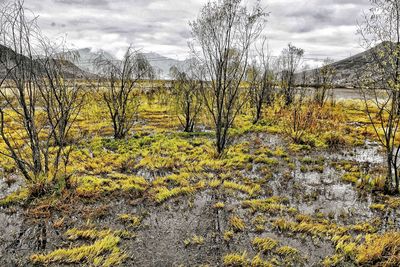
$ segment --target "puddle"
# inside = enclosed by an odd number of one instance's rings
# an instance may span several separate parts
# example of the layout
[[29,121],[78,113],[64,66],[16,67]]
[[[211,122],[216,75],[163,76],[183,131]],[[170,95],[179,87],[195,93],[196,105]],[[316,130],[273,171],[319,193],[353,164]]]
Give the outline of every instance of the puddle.
[[337,152],[325,155],[328,159],[339,160],[344,160],[355,161],[360,163],[381,164],[385,162],[385,159],[383,155],[380,151],[380,147],[377,143],[373,142],[369,142],[367,141],[364,146],[357,147],[349,151],[343,151],[340,153]]
[[[366,146],[357,148],[349,152],[345,151],[337,152],[324,156],[325,160],[323,172],[312,171],[302,172],[300,168],[302,164],[300,161],[301,156],[295,160],[296,169],[292,173],[293,179],[288,182],[283,180],[279,172],[269,184],[272,188],[274,195],[284,196],[289,198],[290,206],[297,208],[301,213],[310,214],[314,214],[320,212],[344,223],[355,222],[371,219],[376,215],[371,211],[369,207],[372,203],[372,194],[365,191],[361,192],[355,188],[352,184],[343,182],[341,179],[343,172],[330,167],[330,161],[343,160],[356,161],[361,163],[378,164],[383,163],[383,156],[379,152],[379,146],[373,143],[367,143]],[[313,156],[320,157],[321,153]]]

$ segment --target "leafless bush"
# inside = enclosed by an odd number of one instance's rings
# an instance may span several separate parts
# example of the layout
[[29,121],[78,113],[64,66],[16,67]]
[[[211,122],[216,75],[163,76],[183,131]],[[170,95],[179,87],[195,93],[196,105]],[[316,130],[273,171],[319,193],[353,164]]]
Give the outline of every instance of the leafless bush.
[[172,89],[175,100],[175,109],[177,113],[178,118],[185,132],[193,132],[196,123],[200,112],[202,108],[203,100],[201,93],[201,91],[204,85],[203,77],[201,68],[196,60],[191,60],[188,65],[186,70],[181,70],[177,67],[171,68],[171,73],[175,81]]
[[122,61],[111,60],[101,55],[95,59],[96,64],[101,70],[102,77],[99,83],[104,88],[100,88],[104,100],[107,106],[112,123],[114,132],[114,138],[119,139],[124,138],[137,120],[137,115],[140,102],[140,95],[137,89],[138,82],[143,79],[151,79],[153,76],[153,69],[145,57],[131,46],[127,50]]
[[273,95],[275,87],[276,81],[276,73],[274,69],[274,62],[270,53],[267,46],[267,39],[264,37],[262,41],[261,47],[257,49],[257,58],[250,67],[248,71],[248,78],[250,82],[250,103],[253,108],[253,124],[257,123],[260,119],[264,105],[270,105],[273,100]]

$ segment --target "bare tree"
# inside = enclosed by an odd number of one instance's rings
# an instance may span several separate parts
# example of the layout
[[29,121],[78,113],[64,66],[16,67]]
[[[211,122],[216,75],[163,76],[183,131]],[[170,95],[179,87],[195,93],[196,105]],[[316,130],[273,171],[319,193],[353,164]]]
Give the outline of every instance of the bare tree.
[[[0,92],[1,103],[0,110],[0,134],[9,151],[0,153],[13,159],[22,175],[33,185],[32,194],[42,194],[47,182],[50,177],[55,181],[58,176],[60,158],[66,144],[65,140],[76,115],[80,111],[76,108],[76,90],[71,90],[64,84],[60,86],[64,78],[61,66],[56,64],[46,64],[46,62],[56,62],[49,54],[41,55],[45,38],[41,34],[35,19],[30,20],[24,12],[29,12],[24,8],[23,1],[18,1],[3,5],[0,16],[0,40],[1,44],[0,66],[3,71]],[[53,154],[50,148],[56,148],[57,152]]]
[[304,89],[308,87],[309,87],[310,83],[310,79],[309,74],[308,74],[310,70],[310,66],[307,64],[305,64],[302,68],[301,77],[300,75],[301,83],[301,87]]
[[240,98],[241,92],[241,83],[245,76],[248,67],[249,51],[250,47],[261,33],[265,23],[266,14],[258,2],[251,11],[243,6],[241,0],[223,0],[208,3],[202,9],[197,20],[190,23],[196,44],[200,47],[201,51],[195,54],[205,67],[206,77],[210,81],[210,85],[204,87],[203,93],[205,105],[211,116],[214,123],[216,134],[216,143],[217,151],[220,155],[224,150],[228,140],[228,131],[232,126],[236,116],[247,100]]
[[114,138],[121,139],[125,137],[136,121],[138,110],[140,103],[140,92],[137,90],[138,82],[143,79],[151,79],[153,76],[153,69],[145,57],[131,46],[127,50],[122,61],[111,60],[100,55],[95,61],[96,65],[102,70],[102,80],[98,83],[106,88],[100,88],[105,102],[107,106],[113,126],[114,134]]
[[364,15],[364,20],[359,26],[359,34],[362,36],[364,48],[370,49],[367,56],[370,63],[366,66],[359,80],[363,95],[367,114],[375,131],[376,135],[386,152],[387,170],[387,175],[385,185],[385,192],[399,192],[399,155],[400,149],[398,141],[399,135],[400,111],[400,2],[397,0],[371,0],[372,7],[369,12]]
[[57,175],[60,159],[62,159],[65,167],[67,166],[72,149],[66,149],[67,146],[71,145],[68,139],[71,128],[74,124],[84,104],[86,92],[84,87],[88,82],[84,73],[74,66],[70,61],[74,61],[77,55],[67,50],[63,46],[58,50],[58,46],[45,39],[41,39],[41,46],[42,56],[37,60],[40,66],[42,72],[36,81],[40,98],[40,105],[45,112],[47,118],[49,139],[46,141],[51,143],[47,143],[43,149],[44,160],[46,168],[49,168],[49,149],[52,145],[56,147],[56,153],[53,165],[54,169],[54,174]]
[[[42,157],[40,146],[39,135],[40,129],[37,123],[36,116],[37,88],[35,82],[35,65],[33,48],[31,39],[33,39],[32,32],[37,31],[36,21],[30,21],[26,18],[23,3],[20,1],[3,6],[1,16],[1,40],[3,44],[1,56],[1,64],[4,71],[4,82],[7,84],[1,88],[2,102],[0,110],[1,119],[0,133],[9,150],[8,156],[14,159],[19,169],[27,180],[33,180],[43,174]],[[16,142],[15,138],[10,131],[4,121],[10,116],[15,116],[15,121],[19,122],[22,129],[28,140],[28,150],[26,147],[16,146]]]
[[257,51],[257,58],[250,67],[248,73],[248,78],[250,82],[250,103],[254,110],[253,113],[254,113],[253,124],[255,124],[260,120],[264,104],[269,105],[273,102],[273,92],[275,88],[276,78],[275,72],[273,68],[274,62],[269,50],[267,46],[267,41],[266,37],[263,37],[261,47],[256,49]]
[[336,72],[335,68],[331,65],[334,61],[328,58],[326,59],[325,59],[322,67],[314,70],[315,87],[314,98],[315,103],[322,107],[326,102],[331,95],[331,94],[333,87],[333,83],[336,73]]
[[285,105],[287,106],[293,103],[296,94],[294,74],[300,65],[302,58],[304,54],[304,49],[298,48],[291,44],[288,44],[288,47],[283,50],[279,59],[281,70],[281,84],[283,91],[285,99]]
[[183,127],[185,132],[193,132],[196,123],[198,119],[198,116],[202,108],[203,99],[202,98],[201,91],[204,84],[202,77],[202,70],[199,66],[197,61],[193,59],[189,61],[188,65],[186,66],[186,70],[181,70],[175,66],[171,68],[170,72],[175,81],[172,89],[175,100],[175,107],[179,121]]

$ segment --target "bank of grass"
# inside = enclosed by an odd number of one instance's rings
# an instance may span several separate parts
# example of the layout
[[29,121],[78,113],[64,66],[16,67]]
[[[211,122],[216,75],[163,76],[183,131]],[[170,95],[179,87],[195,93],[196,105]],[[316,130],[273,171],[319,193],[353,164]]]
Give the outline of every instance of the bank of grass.
[[[234,139],[249,133],[269,133],[278,134],[286,138],[288,142],[287,148],[267,149],[250,152],[248,142],[237,143],[229,147],[225,155],[221,158],[216,155],[213,143],[213,132],[187,134],[179,132],[179,122],[171,111],[168,104],[158,99],[150,101],[144,95],[139,114],[139,123],[132,130],[133,135],[125,140],[114,140],[110,138],[112,130],[108,118],[107,110],[97,94],[91,94],[79,117],[76,124],[71,131],[70,139],[75,141],[71,151],[67,173],[71,174],[74,182],[78,185],[78,194],[89,197],[95,195],[97,191],[145,191],[149,186],[142,181],[137,182],[133,174],[140,170],[152,172],[179,172],[183,169],[190,172],[218,172],[224,169],[251,170],[255,164],[275,167],[282,158],[286,159],[290,153],[313,149],[335,148],[341,146],[355,146],[363,144],[366,139],[374,139],[374,134],[363,111],[361,101],[343,101],[333,105],[329,103],[322,108],[308,103],[301,108],[307,115],[307,110],[315,110],[309,114],[312,118],[297,138],[293,138],[296,134],[290,129],[292,112],[277,101],[271,106],[266,107],[261,121],[254,126],[250,115],[239,115],[231,132]],[[9,158],[1,155],[0,162],[6,174],[16,171],[15,165]],[[258,189],[248,189],[244,186],[234,188],[253,195]],[[202,116],[199,123],[207,127],[211,126],[210,122]],[[121,175],[130,175],[130,177],[109,177],[115,174]],[[21,136],[15,135],[16,142],[22,142]],[[354,183],[356,177],[345,176]],[[2,144],[0,150],[6,152],[6,147]],[[3,204],[12,203],[8,200],[3,200]],[[229,180],[224,185],[230,187]]]
[[104,234],[102,233],[92,233],[93,235],[85,233],[84,237],[99,237],[94,243],[75,247],[55,250],[46,254],[35,254],[30,257],[32,263],[45,265],[54,264],[79,264],[91,266],[98,266],[109,267],[121,264],[126,259],[126,255],[118,246],[121,238],[111,233]]

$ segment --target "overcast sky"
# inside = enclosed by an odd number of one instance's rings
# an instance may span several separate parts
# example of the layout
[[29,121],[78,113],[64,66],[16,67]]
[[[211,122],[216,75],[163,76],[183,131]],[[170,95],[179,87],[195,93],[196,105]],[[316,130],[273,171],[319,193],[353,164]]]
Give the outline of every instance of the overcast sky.
[[[201,7],[205,4],[208,0],[25,0],[26,6],[39,16],[39,23],[43,31],[50,36],[66,36],[69,43],[77,48],[86,48],[103,49],[117,56],[121,56],[125,48],[131,43],[137,48],[141,48],[147,52],[152,51],[168,57],[184,59],[188,52],[187,41],[190,36],[188,22],[195,19]],[[369,0],[262,0],[262,3],[270,14],[266,31],[269,38],[270,47],[274,54],[278,54],[289,41],[305,50],[307,58],[319,58],[330,57],[334,59],[341,59],[361,51],[359,44],[359,38],[356,34],[357,20],[365,9],[369,8]]]

